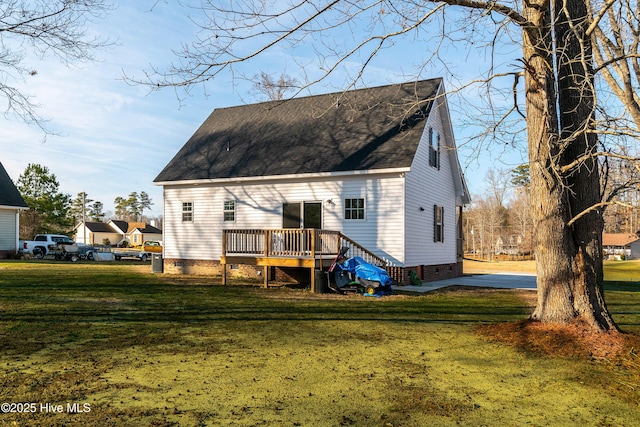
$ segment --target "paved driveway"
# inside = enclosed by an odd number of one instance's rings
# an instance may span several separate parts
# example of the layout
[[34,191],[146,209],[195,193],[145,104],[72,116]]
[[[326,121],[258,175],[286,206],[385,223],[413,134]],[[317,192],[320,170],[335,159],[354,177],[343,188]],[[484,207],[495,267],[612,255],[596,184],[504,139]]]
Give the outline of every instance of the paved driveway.
[[456,285],[515,289],[537,289],[536,282],[536,276],[532,274],[502,273],[497,273],[493,274],[481,274],[467,275],[457,278],[431,282],[424,282],[422,286],[394,286],[393,289],[398,291],[417,292],[427,292],[444,287]]

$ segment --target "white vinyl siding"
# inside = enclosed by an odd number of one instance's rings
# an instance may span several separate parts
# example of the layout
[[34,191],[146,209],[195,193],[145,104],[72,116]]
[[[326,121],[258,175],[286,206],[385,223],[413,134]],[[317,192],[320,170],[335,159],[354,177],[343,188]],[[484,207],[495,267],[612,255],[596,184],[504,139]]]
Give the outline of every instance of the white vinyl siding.
[[0,209],[0,250],[7,251],[16,251],[16,210],[10,210]]
[[[398,174],[391,174],[382,177],[378,176],[307,179],[303,181],[275,182],[231,185],[165,186],[164,257],[169,258],[219,260],[221,252],[222,229],[277,229],[282,227],[282,203],[322,202],[322,228],[339,231],[375,253],[402,263],[403,243],[402,219],[403,212],[398,203],[402,194],[403,178]],[[344,200],[364,198],[366,211],[363,219],[355,221],[344,220]],[[219,211],[225,201],[235,199],[235,222],[223,221]],[[198,219],[192,223],[182,223],[182,203],[186,200],[193,200],[193,216]]]
[[[407,266],[447,264],[456,262],[456,193],[450,161],[447,147],[451,146],[451,142],[446,140],[451,136],[443,129],[439,111],[436,107],[430,116],[415,157],[411,167],[411,171],[406,174],[406,203],[405,207],[406,219],[406,239],[405,244],[406,262]],[[430,165],[430,156],[431,150],[429,130],[431,128],[440,135],[440,144],[439,169]],[[436,242],[434,222],[434,205],[443,208],[443,230],[444,242]]]

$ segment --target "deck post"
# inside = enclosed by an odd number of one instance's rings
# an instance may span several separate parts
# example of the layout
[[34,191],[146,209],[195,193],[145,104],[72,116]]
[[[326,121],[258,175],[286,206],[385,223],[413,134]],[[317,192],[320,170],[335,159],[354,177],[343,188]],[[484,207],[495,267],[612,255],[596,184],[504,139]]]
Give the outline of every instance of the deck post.
[[311,280],[311,292],[316,293],[315,269],[315,243],[316,231],[317,230],[314,229],[310,230],[310,237],[311,251],[310,251],[314,266],[310,268]]
[[269,279],[268,275],[269,271],[269,267],[265,265],[264,267],[263,265],[264,287],[264,288],[268,288],[270,286],[268,285]]
[[226,264],[221,264],[222,270],[222,284],[223,286],[227,284],[226,272]]
[[223,259],[226,259],[226,250],[227,244],[226,246],[227,235],[226,230],[222,230],[222,255],[221,259],[222,275],[222,286],[226,285],[226,260],[223,264]]
[[[271,243],[271,231],[269,230],[265,230],[264,233],[264,256],[267,257],[269,256]],[[268,273],[268,266],[264,265],[266,266],[263,266],[263,284],[264,288],[268,288],[268,280],[269,282]]]

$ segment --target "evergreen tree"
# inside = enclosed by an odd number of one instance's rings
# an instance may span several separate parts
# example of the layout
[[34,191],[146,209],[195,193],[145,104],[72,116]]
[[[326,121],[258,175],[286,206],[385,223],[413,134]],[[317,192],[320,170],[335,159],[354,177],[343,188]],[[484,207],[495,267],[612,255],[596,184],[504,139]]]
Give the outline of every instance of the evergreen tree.
[[80,192],[75,199],[73,199],[70,210],[70,215],[73,219],[74,223],[79,223],[83,221],[87,220],[88,214],[88,205],[95,200],[88,198],[87,192]]
[[146,192],[142,191],[141,193],[133,192],[129,194],[127,198],[124,198],[119,196],[114,199],[115,209],[115,216],[119,219],[129,221],[142,221],[142,215],[145,209],[149,209],[153,204],[152,200]]
[[25,170],[18,178],[16,186],[30,209],[21,213],[20,224],[20,237],[27,239],[32,238],[34,234],[43,233],[67,233],[73,224],[73,218],[70,214],[71,202],[71,196],[60,192],[59,184],[55,175],[51,173],[46,166],[35,164],[29,164]]
[[104,220],[105,216],[103,203],[98,201],[94,201],[89,207],[88,212],[88,216],[92,221],[101,222]]

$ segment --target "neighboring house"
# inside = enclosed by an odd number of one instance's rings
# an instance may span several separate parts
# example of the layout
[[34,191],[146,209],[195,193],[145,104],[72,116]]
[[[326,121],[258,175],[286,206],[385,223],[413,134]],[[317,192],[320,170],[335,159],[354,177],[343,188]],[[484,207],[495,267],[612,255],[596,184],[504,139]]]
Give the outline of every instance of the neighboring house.
[[623,257],[626,259],[640,259],[640,238],[637,234],[629,233],[603,233],[603,247],[605,255],[610,258],[619,259]]
[[100,222],[82,222],[77,225],[75,231],[75,241],[79,243],[83,243],[91,245],[115,244],[122,240],[123,235],[108,224]]
[[510,235],[506,236],[498,236],[496,240],[495,249],[495,254],[498,255],[504,254],[509,255],[517,255],[522,253],[522,245],[523,241],[522,236],[518,235]]
[[[153,181],[164,188],[164,266],[166,272],[221,272],[220,263],[228,263],[223,252],[230,244],[223,245],[223,229],[228,237],[232,230],[309,229],[336,230],[394,266],[395,281],[408,283],[412,269],[425,281],[462,275],[462,206],[470,201],[459,163],[442,79],[423,81],[220,109],[216,109]],[[288,246],[283,238],[270,245]]]
[[127,234],[129,243],[134,246],[141,245],[145,241],[162,241],[163,237],[162,234],[162,230],[150,225],[143,222],[136,222],[132,223],[129,223],[129,226]]
[[17,252],[19,248],[19,215],[20,211],[29,209],[28,207],[1,163],[0,164],[0,258],[5,258]]
[[107,224],[114,230],[119,234],[119,238],[116,242],[112,242],[112,244],[120,244],[124,241],[128,241],[127,237],[127,233],[129,229],[129,225],[127,221],[119,220],[109,220]]
[[158,241],[162,241],[162,231],[154,226],[141,222],[130,222],[118,220],[111,220],[106,223],[96,222],[82,222],[77,225],[75,231],[75,241],[79,243],[85,243],[95,245],[99,245],[104,244],[107,239],[110,245],[116,245],[126,241],[131,245],[139,245],[148,240]]

